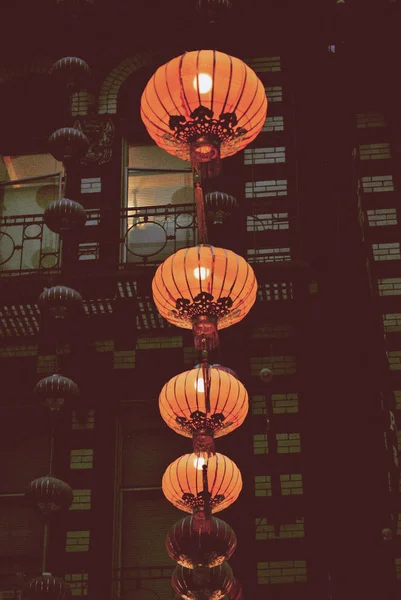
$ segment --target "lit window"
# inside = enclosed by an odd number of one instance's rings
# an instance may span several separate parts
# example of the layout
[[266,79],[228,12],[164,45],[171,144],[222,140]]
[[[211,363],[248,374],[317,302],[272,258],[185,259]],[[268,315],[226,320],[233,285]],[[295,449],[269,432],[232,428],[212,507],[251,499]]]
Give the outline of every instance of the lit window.
[[253,451],[255,455],[258,454],[268,454],[268,441],[267,434],[254,434],[253,437]]
[[290,560],[292,561],[281,561],[259,562],[257,564],[257,572],[258,584],[278,584],[299,583],[307,581],[306,562],[302,561]]
[[255,476],[254,478],[255,492],[255,496],[272,496],[271,476],[267,475],[263,475],[259,476]]
[[282,495],[303,495],[303,491],[302,474],[287,474],[285,475],[280,475],[280,479],[281,491]]

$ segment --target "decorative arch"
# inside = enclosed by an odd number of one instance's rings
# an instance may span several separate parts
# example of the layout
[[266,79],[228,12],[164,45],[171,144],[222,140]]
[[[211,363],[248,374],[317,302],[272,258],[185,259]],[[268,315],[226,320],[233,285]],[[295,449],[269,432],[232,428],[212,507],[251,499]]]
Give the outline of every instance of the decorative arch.
[[100,89],[98,103],[98,114],[115,114],[117,110],[117,101],[119,92],[122,85],[129,76],[142,67],[152,64],[156,58],[154,54],[144,52],[125,59],[107,75]]

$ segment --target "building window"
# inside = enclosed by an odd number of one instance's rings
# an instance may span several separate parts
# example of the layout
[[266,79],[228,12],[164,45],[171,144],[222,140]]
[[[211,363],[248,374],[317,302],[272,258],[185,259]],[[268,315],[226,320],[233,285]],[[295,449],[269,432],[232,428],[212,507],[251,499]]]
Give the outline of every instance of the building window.
[[271,86],[269,87],[265,87],[266,93],[269,103],[283,102],[283,90],[282,86]]
[[290,453],[301,453],[300,438],[300,433],[276,433],[277,449],[277,454]]
[[256,73],[271,72],[276,72],[281,71],[281,60],[279,56],[273,57],[258,57],[244,60]]
[[393,313],[391,314],[386,314],[382,315],[383,322],[384,328],[386,332],[396,332],[401,331],[401,313]]
[[285,147],[269,147],[267,148],[248,148],[244,150],[244,164],[247,165],[268,164],[272,164],[285,163],[286,159],[285,151]]
[[286,247],[277,247],[275,248],[252,248],[247,250],[247,259],[249,263],[268,263],[287,262],[291,260],[291,253],[290,248]]
[[88,596],[88,573],[80,572],[82,573],[65,574],[65,580],[68,584],[71,591],[72,596]]
[[273,414],[296,413],[298,412],[298,393],[283,393],[281,394],[272,394],[272,400]]
[[396,410],[401,410],[401,390],[395,390],[393,391],[396,404]]
[[296,357],[292,355],[288,356],[279,356],[257,357],[251,357],[251,372],[252,376],[258,376],[261,369],[266,368],[272,369],[273,375],[293,375],[296,371]]
[[307,581],[306,566],[306,561],[282,561],[260,562],[257,563],[257,572],[258,584],[274,584],[299,583]]
[[69,510],[91,510],[91,489],[74,489],[73,492],[73,502]]
[[281,196],[287,196],[287,179],[281,180],[271,180],[250,182],[246,182],[245,187],[245,198],[263,198]]
[[[262,129],[262,132],[284,131],[284,120],[283,116],[274,116],[272,117],[267,117]],[[272,101],[269,97],[270,102]]]
[[386,142],[385,143],[367,144],[363,144],[359,146],[359,156],[360,160],[370,160],[391,159],[390,143]]
[[281,491],[282,495],[303,495],[303,490],[302,475],[300,474],[281,474],[280,479]]
[[276,525],[278,524],[269,524],[267,517],[255,517],[255,536],[256,540],[264,540],[287,539],[304,538],[304,519],[296,519],[296,523],[284,524]]
[[247,216],[247,231],[252,232],[256,232],[268,230],[273,231],[289,230],[289,217],[288,213],[267,213],[265,214],[258,214],[250,216]]
[[386,209],[367,210],[368,223],[370,227],[376,226],[386,226],[397,225],[397,213],[395,208],[390,208]]
[[400,242],[395,242],[393,243],[372,244],[374,261],[401,260],[400,247]]
[[267,434],[254,434],[253,437],[253,451],[255,455],[258,454],[268,454],[268,441]]
[[94,452],[93,449],[72,449],[70,452],[70,469],[78,470],[89,469],[93,469],[93,456]]
[[121,247],[122,260],[126,262],[142,262],[145,256],[157,257],[157,262],[161,262],[171,254],[181,248],[193,245],[195,232],[193,178],[189,163],[167,153],[155,145],[146,146],[130,146],[128,150],[128,160],[126,172],[126,191],[125,202],[126,216],[122,224],[122,237],[124,241]]
[[386,123],[384,117],[381,113],[358,113],[356,116],[356,120],[357,128],[363,129],[364,128],[372,128],[385,127]]
[[272,324],[264,325],[252,328],[252,338],[254,339],[285,338],[290,338],[293,334],[293,329],[291,324],[284,323],[282,324],[278,323],[276,324]]
[[89,544],[90,532],[91,531],[87,530],[79,531],[67,531],[66,536],[65,552],[89,552]]
[[378,280],[378,291],[380,296],[401,295],[401,278],[383,278]]
[[254,476],[255,494],[256,497],[261,496],[272,496],[272,491],[271,476],[267,475],[262,475],[260,476]]
[[[259,301],[284,300],[293,300],[293,288],[291,282],[283,282],[281,283],[264,283],[259,284],[258,291],[258,297]],[[401,282],[400,287],[401,289]]]
[[365,193],[386,192],[390,192],[394,191],[394,187],[393,182],[392,175],[387,175],[385,176],[366,176],[361,179],[363,191]]

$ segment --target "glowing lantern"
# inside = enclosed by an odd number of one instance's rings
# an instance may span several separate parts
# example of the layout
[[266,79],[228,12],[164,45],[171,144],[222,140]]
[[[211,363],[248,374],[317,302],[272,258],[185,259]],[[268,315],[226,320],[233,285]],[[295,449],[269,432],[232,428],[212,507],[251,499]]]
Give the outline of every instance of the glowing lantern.
[[179,564],[173,572],[171,582],[173,588],[176,593],[185,600],[219,600],[229,594],[234,585],[235,581],[231,567],[226,562],[216,567],[199,571],[183,567]]
[[207,339],[209,349],[216,347],[218,343],[217,330],[225,328],[238,322],[247,314],[255,302],[257,290],[257,282],[252,267],[240,256],[229,250],[218,248],[208,245],[202,245],[180,250],[169,257],[158,267],[152,282],[153,297],[158,310],[165,319],[176,326],[193,329],[196,348],[202,348],[202,338]]
[[237,539],[235,534],[231,527],[224,521],[213,516],[209,519],[203,521],[203,527],[199,527],[199,522],[193,515],[185,517],[173,525],[168,534],[166,540],[166,545],[167,551],[170,557],[179,564],[187,568],[194,568],[202,566],[211,568],[219,565],[228,560],[234,553],[237,543]]
[[264,86],[252,69],[239,59],[214,50],[202,50],[188,52],[172,60],[158,69],[146,86],[141,99],[141,117],[150,135],[159,146],[168,152],[182,159],[191,161],[194,166],[216,160],[218,169],[219,159],[232,155],[241,150],[257,137],[266,119],[267,101]]
[[210,508],[212,513],[216,513],[228,507],[237,499],[242,488],[242,479],[240,471],[233,461],[221,454],[217,453],[206,458],[193,453],[181,456],[167,467],[162,479],[162,487],[164,495],[172,504],[181,510],[188,512],[205,508],[205,492],[203,484],[203,466],[207,464],[207,478]]
[[37,505],[40,510],[45,516],[59,511],[62,509],[67,509],[71,506],[73,499],[73,493],[71,487],[66,483],[50,475],[49,475],[33,480],[30,484],[27,494],[35,505]]
[[[232,431],[242,424],[248,412],[248,394],[242,383],[232,375],[217,368],[208,367],[208,382],[205,382],[203,369],[199,367],[182,373],[169,380],[164,386],[159,397],[159,406],[161,415],[167,425],[178,433],[187,437],[191,437],[200,433],[219,437]],[[206,391],[207,384],[209,389],[208,395]]]
[[63,197],[62,199],[56,200],[49,204],[44,213],[44,220],[48,228],[55,233],[66,233],[84,226],[86,221],[86,213],[84,207],[77,202]]

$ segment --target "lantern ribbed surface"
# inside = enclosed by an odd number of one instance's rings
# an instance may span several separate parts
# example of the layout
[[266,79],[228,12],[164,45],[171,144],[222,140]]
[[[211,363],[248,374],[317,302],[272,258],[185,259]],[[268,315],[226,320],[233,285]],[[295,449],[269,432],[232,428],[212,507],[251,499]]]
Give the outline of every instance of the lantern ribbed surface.
[[29,600],[64,600],[71,597],[70,587],[65,583],[63,579],[54,576],[49,573],[44,573],[40,576],[29,581],[27,589],[27,596]]
[[74,201],[67,198],[64,198],[53,201],[46,209],[44,215],[44,220],[48,228],[55,233],[65,233],[84,226],[86,221],[86,212],[83,206],[77,202]]
[[54,63],[50,71],[50,75],[65,84],[70,88],[74,88],[77,91],[82,88],[89,76],[90,72],[88,64],[83,60],[77,57],[63,57]]
[[65,482],[50,475],[35,479],[31,482],[27,494],[32,502],[38,506],[42,513],[46,515],[57,512],[62,509],[68,509],[72,503],[73,499],[73,493],[71,487]]
[[203,490],[203,475],[202,466],[207,463],[207,474],[208,488],[211,495],[210,504],[212,513],[219,512],[231,505],[238,497],[242,488],[242,479],[241,474],[236,464],[225,455],[218,453],[208,457],[193,453],[181,456],[167,467],[162,479],[162,490],[167,499],[175,506],[181,510],[192,513],[195,508],[204,509]]
[[58,285],[50,288],[46,288],[39,297],[38,302],[39,308],[42,313],[46,313],[55,318],[63,318],[70,314],[75,314],[81,310],[83,306],[83,303],[81,295],[73,289],[62,285]]
[[238,208],[238,203],[235,197],[225,193],[219,192],[211,192],[206,194],[204,199],[207,216],[213,219],[214,224],[222,224],[227,217],[231,216],[234,211]]
[[52,155],[56,160],[64,162],[71,160],[79,160],[85,156],[89,148],[89,140],[81,130],[76,128],[67,127],[56,130],[49,138],[48,142],[49,150]]
[[267,101],[264,86],[253,70],[239,59],[214,50],[201,50],[188,52],[159,67],[146,86],[141,99],[141,117],[151,137],[164,150],[185,160],[191,160],[192,156],[191,148],[200,138],[205,137],[217,144],[221,158],[234,154],[249,144],[258,135],[266,119]]
[[237,543],[237,539],[235,534],[231,527],[224,521],[213,516],[205,522],[204,527],[199,527],[195,517],[191,515],[186,517],[175,523],[168,533],[166,539],[166,547],[170,558],[179,564],[187,568],[193,568],[201,566],[205,566],[211,568],[219,565],[228,560],[234,553]]
[[251,309],[256,299],[257,283],[253,269],[244,258],[229,250],[206,245],[200,245],[194,247],[182,249],[170,256],[158,267],[152,282],[153,298],[159,312],[169,322],[179,327],[191,329],[198,317],[205,315],[216,321],[217,329],[222,329],[241,321]]
[[206,384],[204,380],[202,368],[195,368],[178,375],[169,380],[164,386],[159,396],[159,407],[161,415],[167,425],[179,434],[189,437],[198,432],[208,433],[218,437],[228,434],[242,424],[248,412],[248,394],[242,383],[231,374],[215,368],[208,368],[210,409],[206,408]]
[[231,567],[226,562],[213,568],[205,570],[198,575],[197,571],[193,569],[188,569],[180,565],[175,568],[173,572],[171,582],[173,590],[184,600],[219,600],[229,594],[234,585],[235,581]]
[[51,410],[58,410],[68,400],[79,395],[79,389],[75,382],[68,378],[58,374],[54,374],[40,380],[35,387],[35,395]]

